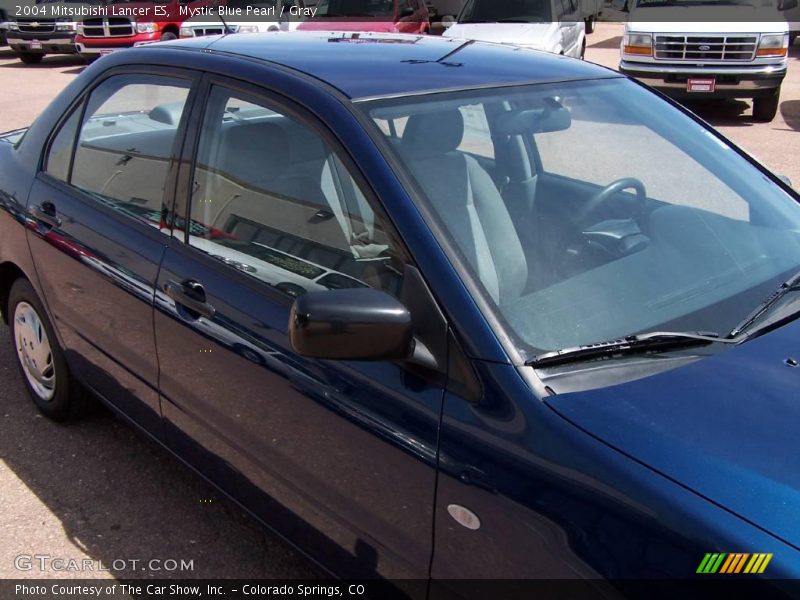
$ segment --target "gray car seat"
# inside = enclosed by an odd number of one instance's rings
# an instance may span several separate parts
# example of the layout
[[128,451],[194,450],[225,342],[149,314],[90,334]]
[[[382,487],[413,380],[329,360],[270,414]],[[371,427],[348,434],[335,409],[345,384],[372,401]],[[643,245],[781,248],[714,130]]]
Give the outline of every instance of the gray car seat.
[[492,298],[500,305],[518,298],[526,287],[528,271],[523,249],[502,197],[490,176],[474,158],[457,150],[464,136],[464,120],[460,111],[456,109],[413,115],[409,118],[404,131],[400,150],[438,215]]

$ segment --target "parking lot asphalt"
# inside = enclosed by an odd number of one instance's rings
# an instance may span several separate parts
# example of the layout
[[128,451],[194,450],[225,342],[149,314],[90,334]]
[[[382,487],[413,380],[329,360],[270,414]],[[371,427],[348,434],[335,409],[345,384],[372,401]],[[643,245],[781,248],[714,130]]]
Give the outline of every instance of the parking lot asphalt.
[[[319,570],[280,539],[272,535],[154,443],[102,410],[79,422],[59,426],[40,416],[27,398],[15,366],[7,328],[0,327],[0,508],[0,578],[37,577],[180,577],[303,578],[320,576]],[[774,171],[788,176],[800,187],[800,41],[793,48],[778,117],[771,124],[755,123],[750,116],[750,102],[740,101],[693,103],[691,108]],[[0,49],[0,131],[26,126],[85,65],[75,57],[48,57],[38,66],[24,66],[6,49]],[[618,24],[600,23],[596,32],[588,37],[587,60],[615,67],[623,28]],[[127,561],[121,570],[102,571],[95,561],[93,571],[43,571],[35,566],[30,570],[18,570],[29,563],[23,557],[36,554],[69,560],[94,559],[107,567]],[[192,561],[191,571],[149,570],[131,560]]]

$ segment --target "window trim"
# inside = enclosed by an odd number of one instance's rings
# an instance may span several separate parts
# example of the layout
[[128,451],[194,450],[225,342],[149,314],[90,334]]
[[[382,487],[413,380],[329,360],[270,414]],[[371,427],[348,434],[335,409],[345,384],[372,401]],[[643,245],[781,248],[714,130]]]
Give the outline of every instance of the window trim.
[[341,162],[375,214],[375,221],[380,221],[384,227],[390,247],[394,249],[403,264],[416,266],[411,253],[370,183],[344,144],[321,118],[298,102],[266,87],[215,73],[204,73],[195,103],[188,121],[189,126],[179,164],[173,210],[175,216],[184,221],[183,229],[174,229],[171,243],[179,244],[206,265],[212,265],[226,275],[246,284],[259,293],[264,294],[288,310],[295,299],[274,287],[221,262],[188,242],[192,199],[191,194],[196,169],[203,124],[213,89],[218,86],[231,94],[240,94],[262,104],[266,108],[306,126],[322,140]]
[[[74,155],[77,148],[78,133],[80,130],[80,125],[83,120],[86,106],[83,97],[80,102],[70,106],[68,110],[63,113],[53,130],[44,147],[39,167],[42,173],[57,180],[67,184],[71,178]],[[56,140],[72,118],[77,115],[78,117],[78,123],[76,129],[70,142],[69,159],[67,166],[67,176],[66,181],[59,179],[47,171],[50,160],[51,151]]]
[[46,170],[53,144],[70,119],[77,113],[79,113],[79,122],[70,145],[71,145],[69,161],[67,168],[67,179],[69,180],[71,175],[73,160],[80,128],[80,124],[83,120],[86,104],[85,102],[86,96],[82,93],[62,114],[46,139],[37,169],[37,173],[41,173],[59,181],[63,183],[67,183],[50,174]]
[[97,88],[113,77],[128,75],[138,75],[185,80],[188,84],[187,98],[170,154],[170,166],[165,183],[162,204],[170,208],[174,215],[176,181],[179,165],[185,146],[190,115],[193,111],[200,87],[202,74],[197,70],[171,67],[124,65],[105,71],[82,90],[60,116],[56,123],[48,133],[39,156],[36,173],[36,178],[60,189],[75,199],[122,223],[131,224],[162,239],[169,228],[171,234],[171,225],[163,230],[157,230],[143,223],[97,201],[91,194],[67,181],[63,181],[45,171],[44,167],[52,145],[62,128],[73,115],[75,110],[81,110],[80,121],[73,140],[67,179],[71,181],[75,154],[91,96]]

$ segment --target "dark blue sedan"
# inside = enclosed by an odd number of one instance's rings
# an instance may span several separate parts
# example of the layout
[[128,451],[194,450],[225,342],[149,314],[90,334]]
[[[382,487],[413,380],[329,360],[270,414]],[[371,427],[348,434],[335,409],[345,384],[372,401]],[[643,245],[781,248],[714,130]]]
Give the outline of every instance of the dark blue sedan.
[[[327,568],[341,576],[423,580],[509,579],[800,578],[800,470],[797,459],[800,420],[800,210],[796,192],[680,107],[615,72],[576,60],[500,45],[400,35],[297,33],[202,38],[143,47],[104,57],[71,83],[29,129],[0,136],[0,303],[26,387],[42,413],[59,421],[77,415],[89,390]],[[450,593],[444,585],[428,588],[428,598]]]

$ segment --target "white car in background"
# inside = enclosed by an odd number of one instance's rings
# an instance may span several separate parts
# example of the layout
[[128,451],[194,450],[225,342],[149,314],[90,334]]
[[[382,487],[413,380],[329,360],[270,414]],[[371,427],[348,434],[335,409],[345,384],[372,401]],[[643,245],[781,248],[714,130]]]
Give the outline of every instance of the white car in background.
[[586,45],[586,33],[584,21],[582,0],[477,0],[468,0],[455,21],[450,23],[443,36],[448,37],[515,45],[583,59]]

